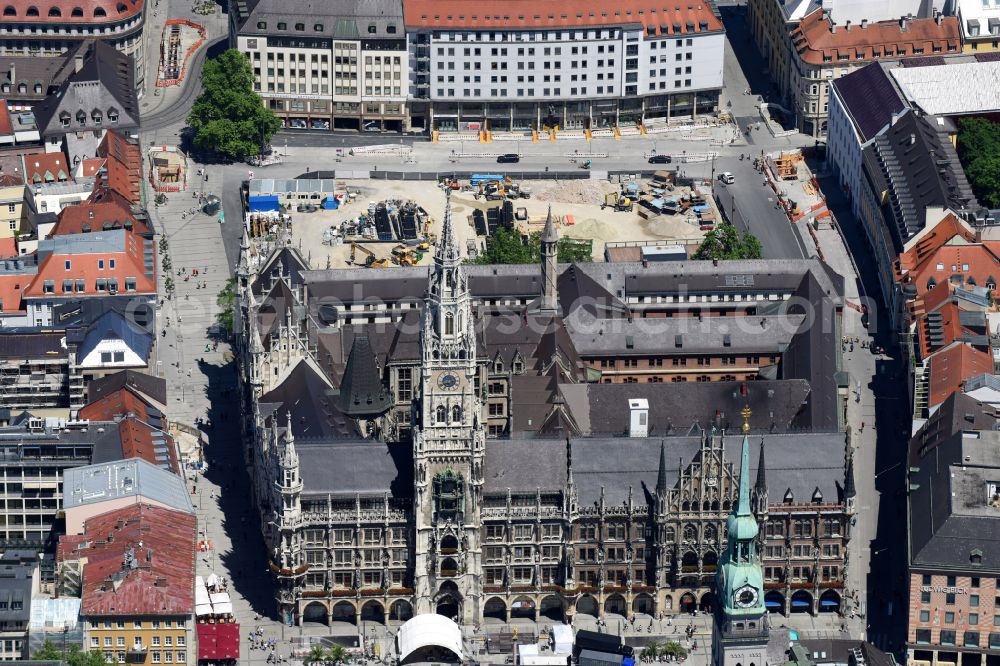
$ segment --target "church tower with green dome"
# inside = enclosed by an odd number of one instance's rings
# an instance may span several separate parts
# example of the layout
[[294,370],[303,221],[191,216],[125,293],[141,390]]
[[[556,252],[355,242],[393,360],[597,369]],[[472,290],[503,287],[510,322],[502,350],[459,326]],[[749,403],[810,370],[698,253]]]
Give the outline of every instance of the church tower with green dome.
[[757,550],[758,524],[751,509],[750,492],[751,480],[749,470],[749,409],[745,407],[740,469],[738,501],[727,521],[728,545],[716,573],[717,600],[713,640],[713,663],[717,666],[767,666],[768,623],[764,604],[763,575],[760,556]]

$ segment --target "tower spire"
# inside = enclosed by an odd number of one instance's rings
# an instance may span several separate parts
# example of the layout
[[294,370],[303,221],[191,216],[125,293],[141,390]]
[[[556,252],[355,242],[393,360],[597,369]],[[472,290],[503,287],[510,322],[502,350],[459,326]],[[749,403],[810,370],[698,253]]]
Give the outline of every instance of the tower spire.
[[548,211],[544,229],[540,238],[541,252],[542,289],[540,311],[547,314],[555,314],[558,308],[557,301],[558,245],[559,238],[552,215],[552,209],[550,204]]
[[460,256],[453,228],[451,209],[451,188],[445,190],[446,196],[446,203],[442,226],[441,240],[438,246],[435,259],[440,263],[448,265],[453,265],[458,262]]
[[763,436],[760,443],[760,449],[759,458],[756,476],[755,489],[757,493],[766,492],[765,450]]
[[741,461],[739,483],[739,491],[738,502],[735,513],[736,516],[752,516],[750,505],[749,450],[749,444],[748,435],[744,434],[741,453]]
[[665,452],[665,446],[662,440],[661,441],[658,474],[656,488],[657,494],[663,496],[667,490],[667,484]]

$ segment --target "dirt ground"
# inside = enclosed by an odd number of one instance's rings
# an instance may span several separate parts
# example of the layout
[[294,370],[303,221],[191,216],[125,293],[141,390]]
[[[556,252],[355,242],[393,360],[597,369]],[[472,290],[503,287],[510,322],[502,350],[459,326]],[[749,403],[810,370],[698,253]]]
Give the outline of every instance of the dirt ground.
[[[604,195],[617,189],[617,183],[593,180],[529,181],[521,184],[532,188],[532,198],[515,200],[515,208],[526,207],[530,221],[525,230],[540,230],[550,205],[561,236],[593,240],[593,260],[603,261],[605,243],[637,241],[684,241],[696,244],[705,234],[682,216],[663,216],[650,220],[643,219],[635,212],[616,212],[611,209],[601,210]],[[315,268],[349,266],[350,243],[335,247],[322,244],[324,230],[367,212],[369,203],[392,199],[413,200],[427,211],[431,219],[431,233],[439,235],[445,204],[445,194],[435,183],[427,181],[402,181],[349,180],[337,182],[358,193],[353,202],[333,211],[322,210],[314,213],[293,213],[293,241],[300,246]],[[464,253],[469,239],[482,248],[484,239],[476,237],[471,218],[474,209],[496,206],[496,202],[476,201],[471,192],[454,191],[452,197],[452,213],[457,239]],[[358,241],[381,258],[388,258],[396,242]],[[427,253],[421,264],[432,263],[432,253]],[[672,196],[680,196],[684,191],[677,191]]]

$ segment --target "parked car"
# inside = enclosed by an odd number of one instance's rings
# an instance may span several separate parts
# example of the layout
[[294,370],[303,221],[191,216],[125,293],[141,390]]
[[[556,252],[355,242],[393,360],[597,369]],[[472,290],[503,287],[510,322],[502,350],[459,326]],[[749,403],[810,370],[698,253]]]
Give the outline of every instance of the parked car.
[[296,118],[292,118],[288,120],[288,127],[295,129],[307,129],[307,123],[305,119]]
[[377,122],[372,121],[364,124],[363,129],[364,132],[382,132],[381,128]]
[[648,163],[653,164],[668,164],[672,163],[672,157],[669,155],[653,155],[648,159]]
[[502,154],[497,157],[497,163],[518,163],[520,159],[519,154]]
[[718,176],[718,180],[725,184],[731,184],[735,182],[735,176],[730,172],[723,172]]

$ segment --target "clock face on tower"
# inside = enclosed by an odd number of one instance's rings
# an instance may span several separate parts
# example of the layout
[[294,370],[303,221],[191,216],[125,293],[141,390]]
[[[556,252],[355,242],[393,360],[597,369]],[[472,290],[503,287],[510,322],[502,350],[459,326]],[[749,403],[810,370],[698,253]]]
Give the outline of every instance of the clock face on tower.
[[736,605],[741,608],[750,608],[756,605],[758,600],[758,592],[754,587],[747,585],[738,589],[734,595]]
[[438,376],[438,385],[441,389],[448,390],[456,388],[459,383],[458,377],[450,373],[444,373]]

